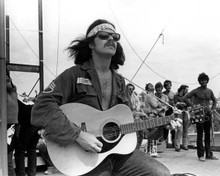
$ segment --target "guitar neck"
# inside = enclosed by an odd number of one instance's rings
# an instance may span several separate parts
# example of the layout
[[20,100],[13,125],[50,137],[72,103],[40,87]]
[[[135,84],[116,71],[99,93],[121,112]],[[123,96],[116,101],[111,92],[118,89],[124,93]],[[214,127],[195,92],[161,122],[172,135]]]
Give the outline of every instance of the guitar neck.
[[172,115],[164,117],[154,118],[145,120],[138,122],[131,123],[120,125],[121,133],[123,134],[127,134],[143,130],[152,128],[168,124],[169,122],[170,124],[170,121],[175,119],[174,115],[172,113]]

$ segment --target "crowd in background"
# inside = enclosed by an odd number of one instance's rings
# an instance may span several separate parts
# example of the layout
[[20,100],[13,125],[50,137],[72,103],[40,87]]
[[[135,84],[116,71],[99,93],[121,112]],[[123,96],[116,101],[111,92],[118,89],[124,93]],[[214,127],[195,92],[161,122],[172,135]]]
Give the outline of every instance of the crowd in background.
[[186,105],[181,98],[188,92],[188,86],[184,85],[181,85],[176,94],[171,90],[172,82],[166,79],[163,84],[159,82],[154,85],[151,83],[147,83],[145,87],[145,91],[142,92],[138,95],[135,90],[135,86],[131,83],[127,84],[127,88],[130,96],[133,107],[134,117],[136,118],[140,118],[143,120],[149,118],[153,118],[164,117],[173,114],[173,108],[178,107],[182,112],[175,115],[180,116],[184,123],[180,123],[176,129],[171,129],[171,125],[166,125],[159,127],[154,127],[156,128],[146,130],[144,138],[148,139],[148,148],[147,152],[152,156],[158,156],[157,152],[149,150],[156,147],[155,141],[165,141],[168,145],[168,136],[169,130],[171,133],[171,138],[172,144],[176,151],[180,151],[180,146],[181,142],[180,139],[182,139],[182,149],[188,150],[187,136],[188,132],[189,123]]
[[[158,118],[168,116],[172,114],[173,115],[181,119],[179,125],[173,130],[170,125],[165,125],[151,129],[147,129],[143,138],[149,139],[148,140],[146,152],[154,157],[158,157],[157,148],[157,143],[154,141],[166,141],[166,146],[170,146],[169,145],[168,141],[171,141],[171,146],[175,148],[175,151],[188,150],[188,136],[189,128],[192,124],[192,115],[195,119],[195,110],[197,113],[198,109],[197,106],[202,107],[202,111],[201,115],[208,118],[200,123],[196,123],[197,139],[196,143],[197,149],[197,154],[199,161],[204,161],[207,159],[217,160],[217,158],[213,156],[210,145],[210,135],[212,128],[212,114],[215,110],[217,101],[211,89],[207,88],[207,85],[209,81],[209,77],[205,73],[201,73],[198,78],[199,85],[201,86],[197,88],[188,93],[188,85],[181,85],[175,93],[172,89],[172,82],[169,80],[165,80],[163,84],[159,82],[154,85],[151,83],[147,83],[144,92],[143,90],[140,94],[136,94],[135,87],[132,83],[127,84],[127,87],[133,107],[134,119],[139,118],[142,120],[154,118]],[[205,134],[204,146],[203,143],[203,131]],[[168,139],[168,135],[170,130],[170,139]],[[141,111],[141,114],[137,113]],[[197,120],[202,120],[198,118]]]

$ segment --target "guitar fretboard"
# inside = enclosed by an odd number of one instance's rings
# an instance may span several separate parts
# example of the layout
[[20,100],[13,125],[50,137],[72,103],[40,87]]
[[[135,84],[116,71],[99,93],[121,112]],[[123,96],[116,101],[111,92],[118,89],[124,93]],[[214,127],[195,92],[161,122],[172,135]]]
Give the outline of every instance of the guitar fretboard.
[[131,123],[120,125],[121,133],[123,134],[127,134],[139,131],[146,129],[153,128],[159,126],[165,125],[169,123],[170,121],[175,119],[174,115],[170,115],[170,116],[154,118],[145,120],[138,122]]

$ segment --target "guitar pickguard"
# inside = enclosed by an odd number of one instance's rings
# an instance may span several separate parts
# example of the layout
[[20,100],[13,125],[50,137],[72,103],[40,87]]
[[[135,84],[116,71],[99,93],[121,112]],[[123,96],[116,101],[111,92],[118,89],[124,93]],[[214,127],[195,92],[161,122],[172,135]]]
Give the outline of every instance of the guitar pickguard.
[[119,125],[119,122],[113,120],[111,121],[106,121],[101,125],[101,129],[100,130],[101,136],[96,138],[103,143],[103,145],[102,149],[100,153],[106,152],[112,149],[119,143],[123,136],[122,137]]
[[119,143],[120,143],[120,141],[123,137],[125,135],[122,135],[119,140],[113,143],[109,143],[102,139],[104,138],[100,137],[97,137],[98,140],[103,143],[103,146],[101,152],[98,153],[104,153],[111,150],[112,149]]

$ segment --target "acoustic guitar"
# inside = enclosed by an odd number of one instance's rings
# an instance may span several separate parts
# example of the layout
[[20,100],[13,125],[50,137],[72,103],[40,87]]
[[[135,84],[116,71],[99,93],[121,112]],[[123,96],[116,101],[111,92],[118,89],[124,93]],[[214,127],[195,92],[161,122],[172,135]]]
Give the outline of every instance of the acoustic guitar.
[[121,104],[117,105],[106,111],[101,111],[87,105],[76,103],[71,103],[63,105],[60,107],[69,120],[74,123],[81,127],[82,130],[95,135],[103,144],[103,147],[101,153],[96,153],[84,150],[77,142],[72,143],[66,146],[62,146],[46,138],[46,142],[51,160],[57,169],[64,174],[70,176],[82,175],[87,173],[98,166],[108,155],[113,154],[128,154],[132,152],[135,148],[137,143],[137,139],[136,132],[142,130],[164,125],[175,119],[174,115],[173,115],[145,120],[138,122],[134,122],[133,114],[132,113],[128,106]]

